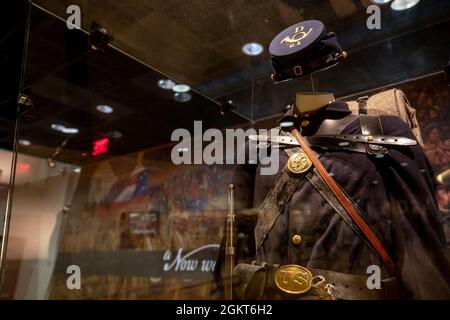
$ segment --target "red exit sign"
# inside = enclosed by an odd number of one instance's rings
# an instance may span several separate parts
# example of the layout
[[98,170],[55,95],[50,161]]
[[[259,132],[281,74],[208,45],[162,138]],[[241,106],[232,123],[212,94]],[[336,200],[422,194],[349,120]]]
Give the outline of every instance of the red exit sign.
[[93,147],[92,156],[94,156],[94,157],[108,152],[109,143],[109,139],[107,138],[102,138],[104,139],[97,140],[93,142]]

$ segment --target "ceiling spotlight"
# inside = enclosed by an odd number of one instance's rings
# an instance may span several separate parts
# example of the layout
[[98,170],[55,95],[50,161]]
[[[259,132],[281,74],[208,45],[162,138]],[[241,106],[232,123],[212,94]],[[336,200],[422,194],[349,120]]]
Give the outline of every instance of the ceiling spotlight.
[[393,0],[369,0],[373,3],[377,5],[383,5],[388,3],[392,1]]
[[192,98],[191,94],[187,93],[176,93],[174,94],[174,98],[177,102],[184,103],[189,102]]
[[52,160],[54,159],[49,158],[51,159],[47,159],[47,164],[49,168],[54,168],[56,167],[56,163]]
[[252,56],[257,56],[261,54],[264,50],[262,45],[258,43],[252,42],[253,43],[248,43],[243,46],[242,48],[242,52],[247,55]]
[[105,114],[110,114],[114,112],[114,110],[111,106],[107,105],[98,105],[96,108],[97,111]]
[[51,127],[53,130],[61,132],[65,129],[65,126],[58,124],[52,124]]
[[107,134],[106,134],[109,138],[114,139],[119,139],[123,137],[123,133],[119,131],[115,130],[107,132]]
[[391,4],[391,8],[396,11],[400,11],[409,9],[417,5],[420,1],[421,0],[394,0]]
[[59,124],[55,124],[55,123],[51,125],[51,128],[56,131],[66,134],[71,134],[71,135],[79,133],[79,129],[75,128],[66,127],[66,126]]
[[283,121],[285,122],[281,122],[280,125],[281,127],[285,128],[294,126],[294,122],[292,121]]
[[89,39],[90,46],[92,50],[97,51],[106,52],[110,43],[112,39],[112,33],[106,28],[92,21],[90,30]]
[[190,86],[183,84],[178,84],[174,86],[173,86],[172,90],[177,93],[186,93],[190,91],[191,90]]
[[172,90],[175,85],[176,85],[175,82],[169,79],[162,79],[158,81],[158,86],[163,89],[168,90]]
[[225,115],[231,111],[232,109],[236,109],[235,105],[234,105],[232,100],[228,100],[228,101],[220,105],[220,114],[224,116]]
[[75,128],[64,128],[62,132],[66,134],[75,134],[79,133],[79,129]]
[[29,146],[31,145],[31,141],[25,139],[21,139],[17,142],[21,145],[24,146]]

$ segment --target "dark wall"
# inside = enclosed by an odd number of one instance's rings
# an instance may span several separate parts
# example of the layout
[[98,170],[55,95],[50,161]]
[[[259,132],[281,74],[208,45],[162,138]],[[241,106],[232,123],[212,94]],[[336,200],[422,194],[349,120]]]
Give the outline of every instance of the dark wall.
[[21,73],[21,66],[25,33],[27,10],[27,0],[11,0],[2,2],[3,7],[0,14],[0,68],[1,72],[0,109],[0,135],[9,128],[3,120],[4,118],[15,119],[16,113],[16,107],[15,100],[19,92],[19,88]]

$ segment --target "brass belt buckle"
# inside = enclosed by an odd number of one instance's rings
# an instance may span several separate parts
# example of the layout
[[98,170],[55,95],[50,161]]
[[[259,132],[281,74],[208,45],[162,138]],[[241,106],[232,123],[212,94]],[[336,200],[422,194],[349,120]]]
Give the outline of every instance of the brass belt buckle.
[[278,288],[284,292],[299,295],[308,292],[311,288],[311,280],[313,277],[311,272],[307,268],[297,265],[292,264],[290,265],[285,265],[278,268],[275,274],[275,283]]

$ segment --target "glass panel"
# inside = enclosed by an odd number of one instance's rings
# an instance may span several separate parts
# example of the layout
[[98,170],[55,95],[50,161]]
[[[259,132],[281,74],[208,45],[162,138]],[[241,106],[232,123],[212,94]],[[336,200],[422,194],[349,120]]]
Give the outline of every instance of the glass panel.
[[7,274],[14,274],[17,269],[17,264],[6,261],[6,252],[10,223],[10,213],[11,211],[13,183],[15,176],[16,159],[17,151],[16,129],[20,127],[17,121],[17,117],[19,108],[18,103],[18,94],[22,91],[24,83],[24,72],[25,68],[23,58],[23,54],[26,50],[28,24],[27,9],[26,1],[16,1],[8,6],[8,14],[2,18],[2,29],[0,33],[0,68],[2,71],[3,83],[0,92],[0,212],[0,239],[1,243],[0,266],[0,299],[9,299],[13,298],[14,290],[14,282],[3,282]]
[[[226,191],[231,178],[231,168],[224,166],[187,165],[175,166],[172,161],[173,143],[170,138],[175,129],[185,128],[194,133],[193,121],[201,121],[202,130],[237,126],[248,121],[195,91],[177,94],[158,86],[162,74],[114,48],[93,49],[91,38],[82,30],[68,30],[65,21],[36,6],[32,6],[24,91],[33,100],[33,106],[23,114],[18,138],[20,142],[7,261],[14,269],[7,273],[5,295],[18,299],[127,299],[210,298],[216,289],[213,273],[223,232],[223,224],[227,206]],[[70,283],[68,272],[81,271],[81,290],[73,289],[77,282]],[[179,155],[192,153],[194,146],[173,149]],[[201,138],[195,138],[196,143],[202,143]]]
[[[277,33],[296,22],[313,19],[323,21],[329,31],[337,32],[341,46],[349,52],[351,59],[328,71],[317,75],[318,90],[330,90],[340,96],[348,95],[436,71],[436,67],[448,64],[449,44],[439,40],[447,37],[450,2],[439,0],[422,1],[407,11],[395,11],[384,5],[382,13],[380,30],[369,30],[366,23],[369,17],[366,10],[372,3],[368,0],[353,0],[345,2],[337,0],[323,1],[301,0],[232,1],[225,4],[220,0],[204,1],[200,0],[180,1],[126,1],[104,0],[100,5],[97,1],[67,0],[62,1],[38,0],[34,2],[63,17],[67,17],[66,8],[73,4],[79,5],[85,20],[82,27],[89,31],[93,21],[110,30],[113,35],[112,44],[181,83],[186,83],[203,94],[221,102],[232,101],[240,113],[255,120],[281,112],[283,105],[289,102],[286,98],[298,90],[310,90],[309,80],[297,81],[273,86],[270,78],[271,68],[268,50],[271,41]],[[264,50],[260,55],[248,56],[243,53],[243,46],[249,43],[259,43]],[[346,81],[336,81],[344,72]],[[382,70],[374,61],[381,61]]]
[[[419,126],[408,139],[423,136],[426,159],[418,145],[414,157],[393,147],[392,155],[409,159],[391,165],[383,147],[383,136],[364,134],[365,139],[381,139],[356,148],[333,155],[332,147],[312,145],[315,151],[325,153],[325,164],[334,178],[351,177],[343,189],[355,196],[352,206],[359,207],[376,198],[369,190],[380,190],[385,196],[364,218],[376,233],[384,231],[382,241],[390,243],[389,252],[396,260],[413,260],[404,270],[407,280],[419,277],[411,266],[431,267],[433,276],[440,273],[434,266],[445,266],[442,227],[450,244],[449,191],[449,100],[448,65],[450,2],[437,0],[421,1],[407,11],[397,11],[388,6],[381,7],[381,30],[368,29],[368,0],[336,1],[127,1],[35,0],[32,4],[22,92],[34,103],[21,114],[18,135],[5,134],[0,155],[2,173],[16,153],[17,157],[5,276],[1,297],[17,299],[221,299],[246,294],[231,289],[231,266],[244,262],[247,273],[257,267],[251,261],[276,263],[290,261],[308,268],[367,276],[367,266],[379,263],[376,256],[339,216],[317,186],[313,187],[309,156],[299,162],[285,147],[270,149],[276,161],[256,166],[251,154],[245,154],[246,163],[237,163],[244,151],[244,141],[259,139],[258,153],[268,150],[267,131],[255,131],[279,127],[278,119],[293,105],[297,92],[326,91],[335,95],[319,107],[331,105],[335,96],[358,108],[357,98],[397,88],[405,93],[413,110],[399,93],[393,101],[409,110],[410,121],[417,117]],[[270,78],[272,69],[268,47],[275,35],[292,24],[309,19],[322,19],[329,31],[335,31],[349,58],[323,73],[275,85]],[[281,169],[293,178],[304,169],[310,183],[289,195],[290,184],[277,183]],[[352,182],[352,174],[372,178],[363,168],[369,162],[372,175],[386,178],[386,186],[374,177],[369,187]],[[287,298],[274,280],[274,270],[267,269],[269,298]],[[409,202],[395,201],[411,195],[403,191],[415,185],[416,178],[427,185]],[[443,260],[434,264],[413,259],[421,255],[409,248],[417,248]],[[296,127],[311,127],[313,112],[293,112],[303,120]],[[412,236],[404,239],[392,230],[406,221]],[[269,234],[264,250],[254,246],[262,227]],[[265,207],[277,215],[273,220],[260,218],[260,230],[254,228]],[[250,298],[258,298],[258,284],[265,283],[255,275]],[[445,293],[445,284],[418,292]],[[398,189],[389,186],[395,177],[404,182]],[[438,202],[433,201],[433,184],[438,184]],[[18,144],[18,153],[11,152],[12,137]],[[263,177],[272,164],[278,165],[275,171]],[[80,6],[80,29],[74,27]],[[0,181],[6,186],[8,175],[1,174]],[[270,190],[279,190],[275,197],[267,197]],[[378,219],[388,206],[392,211]],[[292,138],[287,146],[299,144]]]

